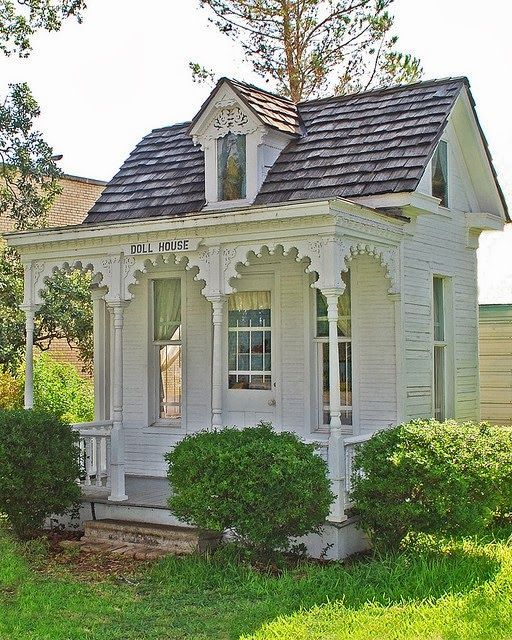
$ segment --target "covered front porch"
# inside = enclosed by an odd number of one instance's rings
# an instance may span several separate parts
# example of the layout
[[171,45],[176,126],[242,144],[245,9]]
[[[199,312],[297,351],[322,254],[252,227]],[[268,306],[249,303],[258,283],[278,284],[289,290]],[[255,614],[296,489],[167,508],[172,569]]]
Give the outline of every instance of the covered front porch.
[[26,408],[32,407],[32,338],[34,317],[46,279],[56,268],[79,268],[93,273],[95,422],[73,426],[80,434],[84,472],[80,482],[89,501],[121,503],[127,507],[165,508],[168,495],[164,456],[184,435],[225,425],[250,426],[263,420],[315,444],[326,461],[336,499],[329,520],[338,524],[345,520],[354,446],[376,430],[398,422],[403,418],[403,313],[401,297],[401,244],[407,233],[407,220],[341,200],[239,212],[218,212],[181,219],[65,228],[43,232],[46,242],[24,233],[10,236],[25,263],[25,310],[27,321]]

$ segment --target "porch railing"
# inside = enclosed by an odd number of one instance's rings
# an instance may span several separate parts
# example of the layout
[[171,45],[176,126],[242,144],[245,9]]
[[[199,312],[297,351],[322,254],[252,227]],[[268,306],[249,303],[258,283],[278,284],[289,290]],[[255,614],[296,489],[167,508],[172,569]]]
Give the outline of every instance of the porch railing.
[[328,464],[328,451],[329,445],[328,440],[317,439],[311,438],[303,438],[303,442],[307,444],[311,444],[315,446],[316,453]]
[[73,430],[79,434],[79,440],[80,460],[82,472],[79,481],[84,491],[93,490],[109,493],[111,484],[111,441],[112,421],[98,421],[97,422],[81,423],[73,425]]
[[350,499],[350,493],[352,489],[353,462],[357,445],[370,439],[372,434],[364,434],[366,435],[348,436],[340,435],[334,438],[324,439],[305,438],[304,442],[315,445],[318,455],[327,463],[332,484],[332,489],[337,498],[331,508],[329,519],[334,522],[343,522],[346,518],[345,511],[352,506]]
[[350,498],[350,494],[352,490],[352,486],[353,464],[357,445],[358,445],[368,440],[372,437],[372,434],[366,434],[362,435],[344,437],[343,442],[344,470],[345,474],[345,508],[349,508],[352,504]]

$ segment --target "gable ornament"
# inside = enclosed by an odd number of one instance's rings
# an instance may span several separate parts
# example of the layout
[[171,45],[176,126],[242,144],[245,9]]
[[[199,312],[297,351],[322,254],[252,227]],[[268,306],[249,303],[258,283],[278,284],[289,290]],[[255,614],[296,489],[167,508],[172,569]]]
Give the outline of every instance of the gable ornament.
[[230,132],[238,135],[247,133],[247,127],[249,120],[246,114],[238,107],[231,108],[222,108],[212,123],[212,125],[219,137],[223,136]]

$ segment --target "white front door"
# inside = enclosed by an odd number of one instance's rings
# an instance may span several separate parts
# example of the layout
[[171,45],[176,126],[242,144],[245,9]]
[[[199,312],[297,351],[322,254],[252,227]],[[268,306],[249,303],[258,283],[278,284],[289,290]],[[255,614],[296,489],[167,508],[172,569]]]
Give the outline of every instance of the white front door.
[[248,277],[244,276],[240,289],[228,297],[227,312],[227,353],[225,419],[228,425],[242,427],[255,425],[261,421],[274,422],[276,413],[276,373],[275,362],[276,320],[274,296],[274,274],[261,274]]

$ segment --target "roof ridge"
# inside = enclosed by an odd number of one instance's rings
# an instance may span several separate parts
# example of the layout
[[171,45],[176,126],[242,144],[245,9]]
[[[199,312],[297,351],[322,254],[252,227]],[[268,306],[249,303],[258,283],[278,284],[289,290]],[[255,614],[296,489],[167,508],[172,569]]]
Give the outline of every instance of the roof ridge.
[[150,134],[155,132],[168,130],[170,129],[183,127],[187,126],[188,127],[192,121],[188,120],[190,121],[185,121],[177,123],[173,123],[173,124],[155,128],[148,132],[145,137]]
[[287,97],[260,87],[256,85],[234,78],[223,77],[219,80],[224,80],[228,82],[240,85],[249,89],[258,91],[272,97],[283,101],[287,103],[291,106],[297,106],[291,99]]
[[302,101],[296,104],[299,107],[314,103],[330,101],[342,101],[364,96],[372,96],[380,94],[398,92],[421,86],[425,87],[457,82],[461,84],[466,84],[469,88],[469,79],[465,76],[450,77],[420,81],[409,84],[404,84],[358,92],[338,96],[334,95],[326,97]]

